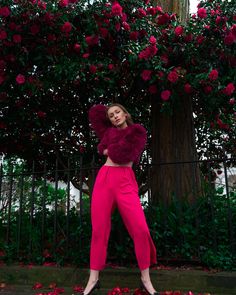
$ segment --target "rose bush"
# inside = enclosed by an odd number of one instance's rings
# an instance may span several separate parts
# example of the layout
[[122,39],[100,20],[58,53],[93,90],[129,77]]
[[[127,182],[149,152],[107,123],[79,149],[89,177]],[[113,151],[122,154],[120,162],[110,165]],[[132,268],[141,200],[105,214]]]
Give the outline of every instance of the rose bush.
[[128,106],[135,106],[134,114],[148,117],[141,120],[149,120],[147,110],[149,106],[150,96],[154,96],[157,104],[161,104],[163,112],[177,109],[181,112],[179,97],[191,97],[197,133],[198,147],[200,157],[206,154],[219,156],[235,153],[235,42],[236,38],[235,7],[232,1],[203,0],[199,3],[196,15],[192,15],[184,26],[179,22],[177,16],[163,11],[161,7],[153,5],[148,0],[114,1],[103,0],[90,3],[83,0],[38,1],[34,0],[2,0],[0,9],[0,90],[1,116],[0,120],[1,136],[1,152],[9,156],[14,155],[27,159],[36,158],[40,161],[46,158],[49,162],[56,150],[65,153],[83,152],[89,155],[92,145],[88,127],[87,110],[94,103],[109,103],[113,100],[124,102]]

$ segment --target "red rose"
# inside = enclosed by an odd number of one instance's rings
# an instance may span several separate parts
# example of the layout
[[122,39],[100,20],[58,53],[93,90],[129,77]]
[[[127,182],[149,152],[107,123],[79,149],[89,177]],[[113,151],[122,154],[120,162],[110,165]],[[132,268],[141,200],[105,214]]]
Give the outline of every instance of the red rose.
[[69,1],[67,0],[60,0],[58,4],[60,5],[58,6],[65,7],[69,5]]
[[179,78],[178,73],[174,70],[172,71],[168,74],[167,78],[171,83],[175,83],[178,79]]
[[224,43],[227,45],[232,45],[234,43],[235,39],[234,35],[231,33],[230,33],[227,35],[226,36],[224,39]]
[[46,10],[46,3],[44,2],[38,1],[38,7],[42,9],[42,10]]
[[124,30],[129,31],[130,31],[130,25],[126,22],[124,22],[122,23]]
[[80,44],[76,44],[78,43],[74,44],[74,52],[75,50],[78,54],[80,52],[80,48],[81,48]]
[[156,9],[154,7],[151,7],[147,8],[147,14],[149,14],[153,16],[157,13]]
[[149,39],[150,44],[155,45],[157,40],[156,39],[154,36],[151,36]]
[[178,26],[174,29],[176,30],[174,31],[176,36],[178,36],[182,35],[184,30],[182,26]]
[[35,283],[35,285],[31,288],[34,289],[39,289],[43,287],[44,286],[40,283],[39,282]]
[[1,7],[0,10],[0,16],[7,17],[9,16],[11,12],[8,6],[3,6],[5,7]]
[[70,22],[65,22],[61,28],[61,31],[68,34],[72,29],[72,26]]
[[89,46],[93,46],[98,44],[99,41],[98,36],[94,35],[90,36],[85,37],[86,42]]
[[84,58],[87,58],[91,55],[89,53],[85,53],[81,56]]
[[166,14],[159,15],[157,19],[157,21],[156,19],[158,25],[162,25],[166,24],[170,21],[170,17],[168,13],[164,13]]
[[235,89],[235,87],[233,83],[229,83],[223,91],[225,94],[229,96],[232,95]]
[[119,32],[121,27],[120,23],[118,21],[115,25],[115,28],[117,32]]
[[138,16],[141,18],[146,16],[146,11],[142,8],[138,8]]
[[1,75],[0,76],[0,85],[3,84],[4,80],[5,82],[5,77]]
[[136,41],[138,39],[139,33],[138,31],[134,31],[130,33],[130,40]]
[[25,82],[25,76],[21,74],[18,74],[16,78],[16,82],[19,84],[24,84]]
[[5,40],[7,38],[7,34],[6,31],[2,31],[4,30],[0,31],[0,40]]
[[41,118],[45,118],[46,117],[46,113],[42,111],[38,111],[37,114],[38,117]]
[[141,74],[142,79],[145,81],[152,79],[151,78],[152,71],[150,70],[143,70]]
[[209,75],[208,76],[210,80],[217,80],[218,78],[218,71],[214,69],[209,73]]
[[92,74],[95,74],[97,70],[97,67],[94,65],[90,65],[89,69]]
[[197,12],[199,18],[206,18],[207,17],[207,13],[206,9],[202,7],[203,8],[199,8]]
[[208,94],[212,92],[212,87],[208,85],[204,87],[204,91],[207,95]]
[[117,2],[116,2],[112,4],[112,12],[113,16],[118,16],[122,15],[122,6]]
[[13,37],[13,42],[15,43],[19,43],[23,40],[22,39],[21,35],[17,34],[13,35],[12,39]]
[[109,64],[108,67],[109,70],[113,70],[114,68],[114,64]]
[[184,89],[185,93],[190,94],[192,91],[192,86],[188,83],[186,83],[184,87]]
[[30,29],[30,30],[33,35],[37,35],[35,34],[39,33],[40,29],[40,26],[35,24],[31,26]]
[[162,100],[166,101],[169,100],[171,93],[171,91],[167,90],[165,90],[161,92],[161,96]]
[[153,94],[157,93],[157,86],[155,85],[150,85],[149,87],[149,91],[152,95]]
[[100,30],[101,36],[104,38],[106,38],[108,34],[108,30],[106,28],[102,28],[101,26]]

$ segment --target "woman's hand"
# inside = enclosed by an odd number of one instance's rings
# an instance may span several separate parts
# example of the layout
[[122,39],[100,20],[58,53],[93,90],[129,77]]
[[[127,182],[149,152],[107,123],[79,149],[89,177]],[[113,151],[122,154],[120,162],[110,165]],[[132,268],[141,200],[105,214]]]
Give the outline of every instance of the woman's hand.
[[108,154],[108,149],[104,149],[103,154],[103,155],[107,156]]

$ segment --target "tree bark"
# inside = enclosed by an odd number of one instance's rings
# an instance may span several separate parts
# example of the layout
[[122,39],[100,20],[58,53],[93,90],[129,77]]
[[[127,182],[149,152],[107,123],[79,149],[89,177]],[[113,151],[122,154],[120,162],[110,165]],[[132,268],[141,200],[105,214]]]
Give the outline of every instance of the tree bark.
[[[152,138],[151,149],[153,165],[151,182],[152,186],[152,192],[151,196],[153,204],[161,202],[169,205],[174,197],[180,200],[186,199],[190,202],[194,200],[201,190],[201,186],[199,165],[196,163],[173,164],[180,162],[188,162],[197,160],[197,155],[194,131],[192,105],[192,99],[183,96],[180,100],[179,107],[174,109],[171,116],[160,111],[160,105],[153,98],[151,107],[152,113]],[[188,16],[189,10],[189,0],[156,0],[155,4],[162,6],[163,11],[177,13],[184,22]]]
[[185,199],[191,202],[195,199],[201,190],[200,172],[198,163],[193,161],[197,161],[197,153],[196,148],[193,122],[192,103],[191,98],[182,98],[181,105],[181,109],[174,110],[173,114],[171,116],[160,111],[160,105],[156,103],[155,99],[152,100],[152,141],[151,145],[153,169],[152,170],[152,195],[151,193],[152,203],[158,203],[160,202],[170,204],[174,198],[181,200]]

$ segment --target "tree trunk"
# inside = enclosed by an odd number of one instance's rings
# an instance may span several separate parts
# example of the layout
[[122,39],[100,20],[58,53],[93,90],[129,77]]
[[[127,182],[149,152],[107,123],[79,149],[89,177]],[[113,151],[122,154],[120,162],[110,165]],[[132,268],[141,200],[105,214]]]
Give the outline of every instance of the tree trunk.
[[[156,203],[163,202],[167,204],[171,203],[173,197],[179,199],[186,199],[191,202],[201,190],[200,174],[199,165],[196,163],[172,164],[170,163],[197,161],[197,153],[194,132],[192,106],[192,102],[191,98],[183,97],[180,103],[181,107],[173,110],[173,116],[160,112],[160,105],[156,103],[155,99],[152,100],[152,144],[151,146],[153,166],[152,177],[152,203]],[[163,11],[173,12],[177,13],[182,21],[186,20],[189,10],[189,0],[156,0],[155,4],[162,6]]]
[[201,190],[200,173],[198,163],[189,163],[197,160],[197,155],[194,132],[192,109],[192,102],[191,98],[182,98],[181,105],[181,109],[174,110],[173,114],[171,116],[160,111],[160,106],[154,98],[152,102],[152,146],[151,144],[153,165],[152,174],[152,203],[163,202],[167,204],[171,203],[173,197],[179,200],[185,199],[186,200],[193,201]]
[[168,12],[172,12],[177,13],[181,21],[185,21],[187,19],[189,12],[189,0],[154,0],[154,3],[162,7],[163,11]]

